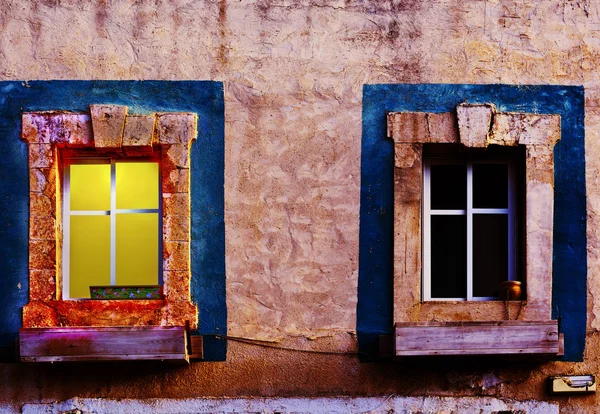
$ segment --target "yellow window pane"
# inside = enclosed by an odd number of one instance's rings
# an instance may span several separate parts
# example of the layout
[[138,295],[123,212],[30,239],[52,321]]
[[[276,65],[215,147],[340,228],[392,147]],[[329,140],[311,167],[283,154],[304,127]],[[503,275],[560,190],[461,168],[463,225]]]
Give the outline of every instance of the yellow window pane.
[[70,216],[70,255],[69,294],[71,298],[90,298],[89,285],[110,285],[110,216]]
[[116,219],[116,279],[117,285],[158,285],[158,252],[159,244],[158,213],[147,213],[145,214],[117,214]]
[[158,209],[159,184],[159,170],[158,163],[154,162],[122,162],[116,164],[116,203],[117,209]]
[[70,206],[71,210],[110,210],[110,164],[72,164],[70,167]]

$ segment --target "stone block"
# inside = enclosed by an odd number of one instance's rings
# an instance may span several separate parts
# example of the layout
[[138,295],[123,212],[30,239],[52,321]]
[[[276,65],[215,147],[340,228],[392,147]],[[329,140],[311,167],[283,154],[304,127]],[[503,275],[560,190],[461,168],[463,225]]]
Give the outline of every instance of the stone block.
[[397,143],[428,142],[429,138],[427,119],[427,113],[423,112],[392,112],[387,115],[388,137],[392,138]]
[[45,123],[43,119],[44,115],[37,113],[23,113],[22,118],[22,126],[21,139],[30,143],[50,143],[48,127],[44,128]]
[[29,297],[31,301],[38,300],[43,300],[47,301],[56,299],[56,272],[53,270],[46,270],[32,269],[30,272]]
[[190,241],[190,220],[189,216],[181,215],[169,215],[163,219],[163,239],[167,241]]
[[450,112],[446,112],[444,113],[428,113],[427,117],[429,136],[428,142],[435,143],[459,143],[459,137],[457,119],[455,114]]
[[163,193],[163,217],[175,215],[186,216],[190,217],[190,199],[189,194],[185,193]]
[[159,144],[182,144],[186,145],[196,138],[197,134],[197,115],[193,113],[161,113],[157,115],[157,138]]
[[90,105],[90,111],[92,119],[94,140],[96,149],[101,150],[105,149],[110,150],[120,149],[122,144],[123,133],[125,122],[125,118],[127,114],[127,107],[116,105]]
[[49,168],[33,168],[29,170],[29,186],[30,192],[43,192],[49,184],[48,177]]
[[527,114],[522,114],[520,122],[520,130],[519,143],[523,145],[543,145],[552,147],[560,140],[561,134],[561,120],[560,115],[549,115]]
[[[422,144],[409,144],[395,143],[395,168],[409,168],[413,167],[416,163],[420,165],[422,156]],[[419,183],[419,187],[421,187],[421,183]]]
[[172,145],[167,145],[166,154],[170,161],[178,168],[189,168],[189,149],[188,145],[180,144],[170,144]]
[[167,241],[163,243],[163,269],[166,271],[189,271],[190,265],[190,255],[189,242],[173,241]]
[[84,114],[61,112],[40,112],[38,113],[25,113],[22,117],[22,138],[30,143],[47,144],[56,144],[60,146],[79,147],[84,147],[93,145],[91,124],[89,115]]
[[55,211],[55,200],[47,196],[42,193],[30,193],[30,198],[29,202],[30,208],[30,215],[34,217],[37,216],[54,216],[56,212]]
[[[91,117],[87,114],[64,113],[66,114],[62,114],[62,128],[64,132],[63,136],[67,137],[65,144],[71,148],[78,148],[93,147],[94,142]],[[55,140],[54,142],[60,145],[62,141]]]
[[197,329],[198,323],[198,308],[188,301],[181,300],[179,301],[170,301],[166,309],[166,325],[171,326],[186,326],[190,329]]
[[164,293],[166,298],[169,302],[174,301],[186,301],[190,299],[190,295],[189,291],[190,287],[190,281],[191,275],[189,271],[163,271]]
[[460,138],[460,142],[467,147],[476,147],[483,148],[487,147],[488,141],[488,136],[491,126],[492,114],[494,110],[493,106],[489,104],[480,104],[476,105],[466,104],[461,104],[456,107],[458,122],[458,127]]
[[175,168],[176,167],[168,168],[168,164],[162,163],[161,174],[163,192],[172,193],[184,193],[189,192],[189,184],[190,171],[189,169]]
[[35,216],[31,215],[30,218],[30,240],[56,240],[56,221],[54,217],[55,216],[47,215],[44,216],[40,215]]
[[493,118],[492,127],[488,143],[491,144],[506,146],[514,146],[519,144],[520,130],[520,124],[521,114],[505,113],[496,113]]
[[29,245],[30,245],[29,254],[29,269],[43,269],[54,270],[56,267],[56,240],[30,240]]
[[29,144],[28,153],[29,151],[29,164],[30,168],[38,168],[51,167],[54,162],[54,145],[50,144]]
[[155,119],[155,115],[128,115],[126,118],[123,136],[123,140],[122,144],[126,154],[131,155],[135,155],[152,152],[152,146],[154,134]]

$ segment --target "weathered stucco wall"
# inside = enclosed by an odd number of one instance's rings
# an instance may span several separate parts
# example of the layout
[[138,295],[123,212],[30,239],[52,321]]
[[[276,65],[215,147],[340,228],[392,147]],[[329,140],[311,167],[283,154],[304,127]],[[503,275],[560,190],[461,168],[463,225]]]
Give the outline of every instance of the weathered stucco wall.
[[316,1],[105,1],[91,2],[79,0],[15,1],[0,2],[0,80],[61,79],[206,79],[223,81],[225,89],[225,208],[228,329],[230,335],[278,342],[282,345],[338,352],[355,352],[358,263],[362,90],[364,83],[483,83],[584,85],[586,93],[586,159],[588,218],[588,338],[584,362],[485,366],[360,364],[355,355],[322,355],[281,351],[232,342],[226,363],[198,363],[177,369],[148,364],[125,374],[100,367],[89,379],[90,365],[63,367],[0,365],[0,402],[7,404],[86,397],[126,398],[269,395],[273,396],[318,395],[492,395],[520,400],[541,399],[558,402],[563,412],[593,411],[600,401],[596,396],[551,399],[543,390],[543,380],[549,375],[568,373],[598,373],[600,314],[600,256],[595,248],[600,242],[600,80],[597,69],[600,60],[600,5],[586,0],[529,1],[478,0]]

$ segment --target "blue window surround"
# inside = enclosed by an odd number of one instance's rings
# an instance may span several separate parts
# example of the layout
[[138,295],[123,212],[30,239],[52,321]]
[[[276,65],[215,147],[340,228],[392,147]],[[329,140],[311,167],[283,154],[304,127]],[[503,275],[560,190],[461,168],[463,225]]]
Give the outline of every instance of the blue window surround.
[[7,81],[0,84],[0,243],[3,247],[0,251],[0,360],[14,360],[14,342],[21,325],[21,309],[28,301],[28,239],[29,183],[26,144],[20,140],[22,112],[56,110],[89,111],[89,104],[116,104],[129,106],[129,112],[138,114],[166,111],[194,112],[198,114],[198,139],[191,146],[191,220],[192,227],[191,260],[192,274],[191,289],[193,302],[197,303],[200,323],[198,333],[203,334],[205,360],[225,360],[227,342],[214,335],[226,335],[225,258],[224,201],[224,105],[223,86],[221,82],[200,81]]
[[393,142],[386,138],[386,111],[443,112],[453,111],[459,103],[493,103],[501,112],[523,112],[561,115],[561,139],[555,147],[555,194],[553,252],[552,317],[560,321],[559,328],[565,335],[565,350],[564,361],[582,361],[585,345],[587,292],[586,207],[584,128],[584,89],[580,86],[541,85],[537,86],[511,85],[419,84],[365,85],[363,89],[360,230],[357,330],[361,354],[367,359],[377,353],[379,335],[393,333],[393,167],[394,163]]

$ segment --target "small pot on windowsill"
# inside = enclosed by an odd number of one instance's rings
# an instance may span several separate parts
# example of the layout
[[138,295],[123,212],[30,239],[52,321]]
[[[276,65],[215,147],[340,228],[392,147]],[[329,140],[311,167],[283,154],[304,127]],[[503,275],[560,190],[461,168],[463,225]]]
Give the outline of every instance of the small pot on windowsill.
[[522,294],[522,282],[518,281],[505,281],[500,283],[500,299],[505,301],[514,300],[516,301],[521,300]]

